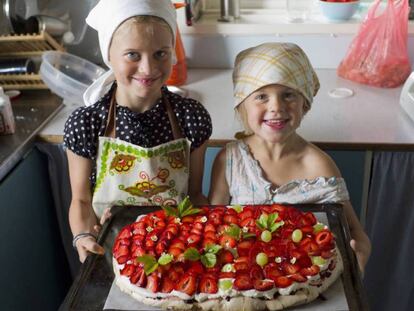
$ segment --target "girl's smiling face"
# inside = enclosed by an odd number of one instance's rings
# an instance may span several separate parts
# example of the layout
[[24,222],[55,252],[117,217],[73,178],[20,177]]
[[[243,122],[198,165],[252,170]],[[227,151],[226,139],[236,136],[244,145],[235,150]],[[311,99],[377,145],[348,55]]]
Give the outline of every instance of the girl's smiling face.
[[171,31],[168,26],[158,22],[139,22],[132,20],[128,20],[117,29],[112,39],[109,51],[109,60],[117,82],[117,100],[121,99],[121,104],[128,106],[133,107],[140,103],[144,104],[143,110],[161,96],[161,87],[169,77],[172,68],[173,36]]
[[306,99],[297,91],[288,87],[276,84],[272,84],[261,88],[248,96],[242,104],[245,111],[247,124],[252,131],[266,141],[274,143],[281,142],[285,142],[291,135],[296,133],[296,129],[300,126],[301,121],[305,112],[305,107]]

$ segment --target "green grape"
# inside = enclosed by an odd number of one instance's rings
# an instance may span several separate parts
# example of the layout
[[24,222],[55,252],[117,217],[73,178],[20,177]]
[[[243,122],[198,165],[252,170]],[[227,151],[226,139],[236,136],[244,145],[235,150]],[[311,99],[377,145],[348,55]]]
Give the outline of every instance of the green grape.
[[266,254],[262,252],[263,253],[258,253],[256,257],[256,263],[262,267],[266,265],[268,262],[268,258]]
[[303,234],[301,230],[299,229],[295,229],[292,233],[292,240],[296,243],[300,242],[302,240]]
[[270,231],[266,230],[264,230],[261,234],[261,239],[262,241],[267,243],[271,241],[272,239],[272,235]]
[[224,291],[226,291],[232,288],[232,282],[231,280],[221,279],[219,281],[219,288]]
[[235,269],[233,264],[229,263],[228,263],[224,265],[221,270],[223,272],[235,272]]
[[316,233],[324,229],[325,225],[321,223],[318,223],[313,226],[314,230],[314,233]]
[[315,257],[311,257],[312,263],[316,265],[323,265],[327,262],[326,261],[323,257],[319,256],[313,256]]

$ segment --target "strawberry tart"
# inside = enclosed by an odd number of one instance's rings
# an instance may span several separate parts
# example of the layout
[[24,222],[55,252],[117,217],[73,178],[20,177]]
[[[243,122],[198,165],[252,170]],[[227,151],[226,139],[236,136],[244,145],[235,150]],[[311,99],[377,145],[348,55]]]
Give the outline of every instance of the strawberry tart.
[[343,263],[333,234],[326,225],[318,222],[313,213],[300,211],[292,207],[275,204],[259,206],[221,206],[196,208],[186,199],[175,208],[167,206],[160,210],[138,217],[137,221],[124,227],[116,237],[113,248],[113,267],[115,274],[115,282],[120,289],[145,304],[166,309],[185,310],[280,310],[295,305],[307,303],[315,299],[339,277],[343,269]]

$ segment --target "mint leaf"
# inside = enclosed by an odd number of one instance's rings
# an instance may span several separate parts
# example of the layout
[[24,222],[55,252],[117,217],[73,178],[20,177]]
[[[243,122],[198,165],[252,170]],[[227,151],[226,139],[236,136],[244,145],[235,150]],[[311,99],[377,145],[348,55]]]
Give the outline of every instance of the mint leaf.
[[273,213],[268,216],[267,224],[267,228],[270,228],[275,222],[278,217],[278,213]]
[[205,267],[210,268],[214,267],[217,261],[216,255],[212,253],[207,253],[201,256],[201,261],[202,263]]
[[208,244],[205,248],[205,253],[207,253],[216,254],[222,247],[220,245],[214,244]]
[[144,271],[146,275],[148,275],[155,271],[158,267],[158,263],[154,257],[149,255],[144,255],[136,258],[137,261],[144,264]]
[[188,196],[186,196],[183,201],[180,202],[177,207],[179,214],[182,217],[185,210],[193,208],[192,207],[192,205],[190,201]]
[[168,216],[173,216],[178,217],[178,214],[177,209],[171,206],[170,206],[164,205],[166,206],[161,206],[161,208],[166,212],[164,213]]
[[234,206],[230,206],[230,208],[234,209],[237,213],[240,213],[243,209],[244,208],[240,205],[232,205]]
[[244,232],[242,235],[243,239],[247,239],[252,237],[256,237],[256,234],[247,232]]
[[269,228],[270,232],[274,232],[280,227],[284,225],[284,221],[280,221],[280,222],[275,223]]
[[241,231],[240,227],[235,224],[231,224],[229,228],[226,231],[225,229],[225,234],[230,236],[236,239],[237,240],[241,239],[240,238]]
[[256,220],[256,223],[259,228],[263,230],[267,229],[268,219],[268,215],[266,214],[261,214],[258,220]]
[[166,265],[170,263],[173,259],[173,256],[169,254],[164,254],[159,257],[158,262],[161,265]]
[[181,213],[181,217],[187,216],[190,215],[197,214],[203,210],[196,208],[192,208],[190,209],[185,210]]
[[200,259],[200,254],[196,248],[190,247],[192,248],[188,248],[184,253],[184,258],[191,261],[196,261]]

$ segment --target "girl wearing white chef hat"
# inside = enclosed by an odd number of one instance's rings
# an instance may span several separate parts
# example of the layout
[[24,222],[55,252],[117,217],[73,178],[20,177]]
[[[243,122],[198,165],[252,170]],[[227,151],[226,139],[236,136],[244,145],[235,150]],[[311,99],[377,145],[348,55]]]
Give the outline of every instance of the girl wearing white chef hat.
[[234,96],[234,105],[242,120],[246,133],[242,139],[227,144],[216,158],[213,168],[210,192],[210,204],[238,204],[242,205],[284,203],[292,204],[309,203],[341,203],[344,208],[344,213],[349,223],[352,237],[351,246],[355,252],[362,271],[370,255],[370,242],[352,208],[345,182],[332,159],[317,147],[303,139],[296,131],[299,127],[304,116],[311,108],[313,98],[319,90],[319,80],[306,55],[300,47],[291,43],[266,43],[242,51],[237,56],[233,72]]
[[89,252],[102,254],[104,249],[96,243],[96,230],[99,218],[104,219],[109,208],[114,205],[155,205],[178,204],[188,193],[194,204],[203,204],[207,202],[201,191],[201,184],[206,143],[212,130],[210,115],[199,102],[169,92],[164,84],[170,75],[174,58],[174,48],[177,25],[175,9],[170,0],[101,0],[91,11],[86,20],[91,27],[97,30],[102,57],[110,70],[91,85],[84,95],[85,105],[72,113],[65,124],[64,137],[68,157],[72,195],[69,217],[72,232],[74,236],[73,245],[77,248],[80,260],[84,261]]

